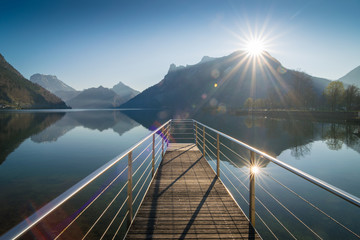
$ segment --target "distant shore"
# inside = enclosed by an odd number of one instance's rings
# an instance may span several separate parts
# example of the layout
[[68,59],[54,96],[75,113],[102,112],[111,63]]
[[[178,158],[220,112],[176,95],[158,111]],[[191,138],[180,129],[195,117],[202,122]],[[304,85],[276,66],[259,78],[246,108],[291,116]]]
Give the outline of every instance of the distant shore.
[[297,110],[233,110],[232,114],[240,116],[244,115],[248,115],[261,116],[275,118],[293,118],[298,119],[319,120],[339,120],[359,122],[360,124],[360,112],[356,111],[346,112],[317,111]]

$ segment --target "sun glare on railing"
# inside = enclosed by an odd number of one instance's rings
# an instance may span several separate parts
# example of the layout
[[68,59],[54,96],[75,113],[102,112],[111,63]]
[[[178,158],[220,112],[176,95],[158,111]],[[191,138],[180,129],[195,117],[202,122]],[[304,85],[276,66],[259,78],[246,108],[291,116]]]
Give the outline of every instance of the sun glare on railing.
[[260,170],[258,166],[252,166],[251,169],[250,168],[252,174],[256,174],[259,173]]

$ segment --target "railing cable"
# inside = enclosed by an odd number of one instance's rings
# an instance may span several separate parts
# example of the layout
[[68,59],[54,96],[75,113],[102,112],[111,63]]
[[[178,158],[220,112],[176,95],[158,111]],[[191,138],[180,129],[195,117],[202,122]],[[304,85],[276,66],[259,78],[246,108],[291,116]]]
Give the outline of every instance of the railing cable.
[[275,197],[262,186],[263,185],[257,184],[261,189],[262,189],[272,198],[281,206],[295,218],[301,223],[310,231],[314,234],[317,238],[322,239],[316,232],[307,225],[298,217],[285,206]]
[[115,177],[98,195],[80,212],[63,230],[53,239],[55,240],[57,239],[77,220],[94,202],[114,183],[128,168],[129,167],[125,167],[122,172]]
[[[134,177],[136,174],[142,166],[146,161],[152,154],[152,151],[149,151],[149,153],[146,157],[146,159],[145,157],[143,161],[139,166],[138,168],[137,166],[137,169],[133,174]],[[155,146],[156,149],[161,142],[160,140]]]
[[[144,170],[142,174],[135,185],[134,185],[132,189],[134,190],[132,191],[134,191],[144,175],[148,169],[152,164],[151,160],[148,165],[145,170]],[[159,152],[160,150],[161,152],[161,148],[159,148],[155,154],[155,157]],[[157,145],[155,148],[156,150]],[[144,161],[145,163],[146,158]],[[134,172],[133,177],[135,174]],[[138,170],[140,168],[139,166]],[[152,155],[152,152],[151,153]]]
[[[121,211],[123,207],[124,207],[127,202],[128,198],[128,195],[124,200],[122,205],[120,207],[111,221],[103,234],[100,238],[100,240],[103,239],[103,238],[111,226],[118,215]],[[124,219],[126,218],[125,216]]]
[[[296,239],[294,235],[290,232],[280,220],[276,218],[274,214],[256,197],[256,198],[265,209],[270,213],[285,230],[295,239]],[[228,181],[238,193],[240,195],[247,205],[249,205],[249,203],[248,201],[233,183],[227,176],[227,175],[220,167],[220,171],[223,173],[222,176],[225,176]],[[275,238],[278,239],[274,233],[260,216],[257,212],[256,214],[261,221],[264,225]],[[229,171],[243,186],[248,192],[249,190],[249,189],[240,179],[236,177],[232,171],[224,164],[223,164]],[[208,155],[212,161],[216,161],[212,159],[210,155]],[[209,149],[212,154],[214,155],[214,153]],[[248,173],[243,172],[246,174]]]
[[216,141],[218,140],[212,136],[212,135],[207,132],[205,132],[205,135],[209,136],[211,138]]
[[[134,177],[136,174],[141,168],[148,158],[152,155],[152,151],[149,151],[149,153],[144,159],[142,163],[140,164],[132,175]],[[150,163],[151,165],[151,162]]]
[[152,167],[152,162],[150,161],[148,165],[145,170],[144,170],[142,174],[135,185],[133,186],[132,190],[134,191],[138,185],[145,174],[149,168],[151,165]]
[[105,209],[103,211],[97,219],[90,228],[87,232],[83,237],[82,240],[86,238],[86,237],[90,232],[93,228],[98,222],[110,207],[113,203],[115,200],[120,194],[127,185],[128,184],[124,184],[124,185],[120,190],[115,196]]
[[152,141],[137,155],[132,161],[134,164],[138,158],[152,145]]
[[256,199],[264,208],[265,209],[269,212],[272,217],[284,228],[286,232],[288,232],[290,236],[294,239],[297,239],[286,227],[273,213],[269,210],[261,200],[256,197]]
[[242,156],[237,153],[233,150],[225,145],[221,142],[219,143],[226,148],[241,159],[243,161],[246,163],[249,163],[249,161]]
[[133,203],[135,203],[138,197],[141,192],[141,191],[149,177],[149,175],[150,177],[152,173],[151,170],[148,174],[141,187],[139,190],[139,191],[135,197],[133,201]]
[[[141,187],[138,192],[133,201],[134,204],[137,198],[141,192],[141,191],[150,175],[152,173],[150,170],[149,172]],[[156,154],[157,155],[159,151],[160,150],[161,150],[160,148]],[[145,170],[144,172],[146,172]]]
[[116,231],[112,239],[112,240],[116,239],[115,238],[122,226],[129,213],[128,211],[127,211],[124,217]]
[[255,213],[256,215],[264,225],[267,229],[272,235],[274,238],[278,240],[277,236],[276,236],[272,230],[270,228],[260,216],[257,212]]
[[309,201],[294,191],[278,180],[273,177],[269,174],[265,173],[262,173],[267,176],[280,185],[287,190],[292,193],[305,202],[318,211],[336,223],[358,238],[360,238],[360,236],[356,233],[338,221],[334,218]]
[[242,166],[240,166],[235,163],[228,157],[220,150],[219,153],[220,151],[220,155],[221,154],[230,162],[236,167],[239,169],[237,170],[239,170],[246,175],[250,174],[248,173],[243,170],[242,171]]

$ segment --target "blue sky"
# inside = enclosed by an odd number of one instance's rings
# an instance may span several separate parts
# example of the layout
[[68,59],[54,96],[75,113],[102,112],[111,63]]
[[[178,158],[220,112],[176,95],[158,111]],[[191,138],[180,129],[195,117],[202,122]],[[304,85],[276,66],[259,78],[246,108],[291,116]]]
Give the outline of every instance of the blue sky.
[[266,39],[268,52],[288,68],[302,70],[314,76],[336,79],[341,77],[354,68],[360,65],[360,1],[356,0],[331,1],[327,0],[295,1],[266,0],[262,1],[168,0],[125,1],[89,0],[0,0],[0,53],[28,79],[34,73],[52,74],[78,90],[100,86],[111,87],[120,81],[141,91],[163,79],[171,63],[178,65],[195,64],[205,55],[216,57],[224,56],[244,47],[244,39],[251,35],[261,35]]

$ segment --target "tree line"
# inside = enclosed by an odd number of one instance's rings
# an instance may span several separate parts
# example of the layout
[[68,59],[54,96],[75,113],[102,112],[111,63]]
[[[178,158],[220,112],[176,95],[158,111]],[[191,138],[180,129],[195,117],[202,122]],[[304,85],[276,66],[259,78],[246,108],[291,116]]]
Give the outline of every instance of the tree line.
[[269,89],[265,98],[248,98],[244,101],[243,106],[244,108],[249,110],[272,109],[311,110],[343,111],[351,111],[360,110],[360,89],[354,85],[347,85],[346,88],[341,81],[334,81],[330,82],[322,93],[316,93],[312,78],[303,72],[295,71],[291,83],[290,81],[286,92],[280,92],[280,90],[275,88]]

